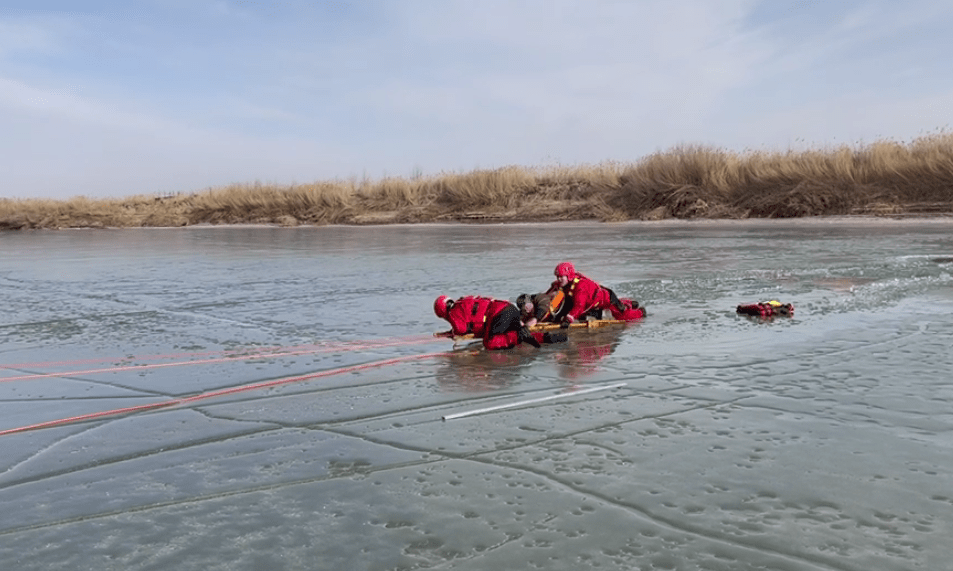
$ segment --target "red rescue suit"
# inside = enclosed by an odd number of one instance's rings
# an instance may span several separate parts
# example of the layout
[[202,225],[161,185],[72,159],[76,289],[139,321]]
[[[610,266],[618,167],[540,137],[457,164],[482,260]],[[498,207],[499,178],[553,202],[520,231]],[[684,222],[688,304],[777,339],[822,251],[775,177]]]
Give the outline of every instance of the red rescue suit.
[[[469,334],[482,338],[484,347],[489,350],[508,349],[521,343],[519,331],[522,326],[518,308],[508,301],[476,296],[467,296],[454,301],[447,312],[446,319],[451,324],[453,336]],[[542,334],[532,334],[537,342],[542,341]]]
[[557,267],[558,275],[565,275],[569,281],[565,287],[560,287],[558,280],[553,283],[548,293],[561,290],[565,295],[567,300],[563,308],[557,316],[557,320],[567,320],[576,321],[588,314],[601,318],[603,310],[609,310],[614,319],[629,321],[643,318],[646,314],[645,309],[639,306],[638,302],[625,298],[619,299],[610,289],[602,287],[597,283],[584,275],[577,273],[571,263],[564,263]]
[[[600,311],[612,308],[609,291],[591,279],[579,273],[575,273],[566,286],[561,288],[567,299],[565,307],[560,318],[571,317],[573,321],[578,321],[583,315],[592,310]],[[549,291],[551,292],[559,288],[558,282],[554,282]]]
[[620,298],[620,301],[624,307],[624,310],[620,310],[613,304],[609,309],[614,319],[628,321],[644,318],[646,314],[645,309],[639,306],[639,304],[628,298]]
[[510,302],[479,296],[466,296],[453,301],[445,319],[450,323],[453,336],[459,336],[471,334],[482,338],[487,320],[502,308],[502,304],[506,304]]

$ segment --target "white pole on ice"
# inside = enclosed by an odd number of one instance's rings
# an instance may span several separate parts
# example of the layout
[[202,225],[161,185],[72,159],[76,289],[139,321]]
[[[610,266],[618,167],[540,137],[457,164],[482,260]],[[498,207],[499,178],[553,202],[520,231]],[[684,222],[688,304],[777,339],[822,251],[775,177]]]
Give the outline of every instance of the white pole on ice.
[[480,409],[447,415],[441,417],[444,421],[505,409],[531,404],[562,398],[581,395],[598,391],[617,388],[628,385],[624,382],[608,385],[600,386],[543,397]]

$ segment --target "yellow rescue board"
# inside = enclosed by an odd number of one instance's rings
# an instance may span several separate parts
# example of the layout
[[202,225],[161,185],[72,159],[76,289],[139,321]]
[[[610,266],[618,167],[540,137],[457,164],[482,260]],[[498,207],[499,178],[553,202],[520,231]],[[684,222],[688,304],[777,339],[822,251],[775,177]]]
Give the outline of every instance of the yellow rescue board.
[[[569,325],[568,329],[590,329],[613,325],[621,325],[627,323],[626,321],[610,319],[611,320],[593,320],[589,321],[575,322]],[[533,332],[558,330],[566,328],[557,323],[543,323],[528,327],[529,331]],[[478,338],[472,334],[457,336],[452,337],[453,341],[472,339]],[[452,338],[445,333],[435,333],[434,337],[445,337]]]

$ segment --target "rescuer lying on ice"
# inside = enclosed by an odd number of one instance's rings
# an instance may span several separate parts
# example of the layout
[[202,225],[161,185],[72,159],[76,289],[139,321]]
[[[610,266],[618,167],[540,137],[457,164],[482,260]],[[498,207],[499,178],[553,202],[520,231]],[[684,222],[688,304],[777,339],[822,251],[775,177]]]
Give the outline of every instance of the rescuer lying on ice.
[[563,308],[556,314],[556,321],[571,323],[583,319],[588,315],[593,315],[600,319],[604,310],[609,310],[614,319],[629,321],[645,317],[645,310],[639,306],[638,302],[630,299],[619,299],[611,289],[601,286],[591,279],[577,272],[570,261],[558,264],[554,272],[556,279],[545,294],[550,294],[561,291],[564,295]]
[[509,301],[477,296],[465,296],[453,301],[446,296],[439,296],[434,303],[434,311],[437,316],[448,321],[452,329],[444,334],[448,336],[459,336],[470,334],[482,338],[483,345],[487,350],[510,349],[522,343],[527,343],[538,348],[544,343],[553,343],[566,341],[567,337],[564,333],[535,332],[531,333],[520,320],[520,313],[516,306]]

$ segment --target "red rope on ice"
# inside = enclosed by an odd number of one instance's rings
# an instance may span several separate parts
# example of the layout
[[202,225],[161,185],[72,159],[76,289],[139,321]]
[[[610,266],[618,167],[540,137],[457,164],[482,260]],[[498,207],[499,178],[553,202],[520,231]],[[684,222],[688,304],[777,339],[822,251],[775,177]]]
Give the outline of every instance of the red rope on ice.
[[78,422],[175,406],[212,398],[265,388],[273,387],[343,373],[350,372],[412,360],[445,355],[446,351],[431,353],[397,357],[374,362],[327,370],[309,374],[263,382],[204,393],[188,397],[177,398],[165,401],[115,409],[70,417],[0,431],[0,437],[12,434],[64,425]]
[[[267,353],[262,352],[233,356],[166,363],[159,363],[144,365],[132,365],[53,373],[31,374],[8,377],[0,377],[0,383],[6,382],[58,377],[65,377],[108,372],[115,372],[152,369],[179,366],[217,363],[318,353],[326,352],[345,351],[390,347],[429,342],[435,340],[431,334],[426,336],[417,336],[377,342],[351,342],[322,346],[298,346],[285,349],[278,347],[275,352]],[[30,368],[46,365],[73,364],[97,362],[97,360],[88,360],[84,361],[68,361],[31,364],[3,365],[4,368]],[[180,355],[157,355],[153,359],[175,357]],[[211,352],[206,354],[220,354],[223,352]],[[190,355],[202,355],[197,353]]]
[[0,368],[37,368],[53,366],[88,364],[101,362],[140,361],[147,361],[176,358],[203,357],[214,355],[226,355],[235,354],[252,350],[259,353],[264,352],[278,352],[311,349],[316,352],[331,351],[338,349],[346,349],[368,345],[402,343],[414,343],[432,339],[432,335],[417,334],[408,336],[390,338],[379,341],[344,341],[332,343],[326,342],[288,346],[272,346],[239,348],[214,351],[172,353],[168,354],[138,355],[119,357],[24,363],[8,364],[0,364]]

